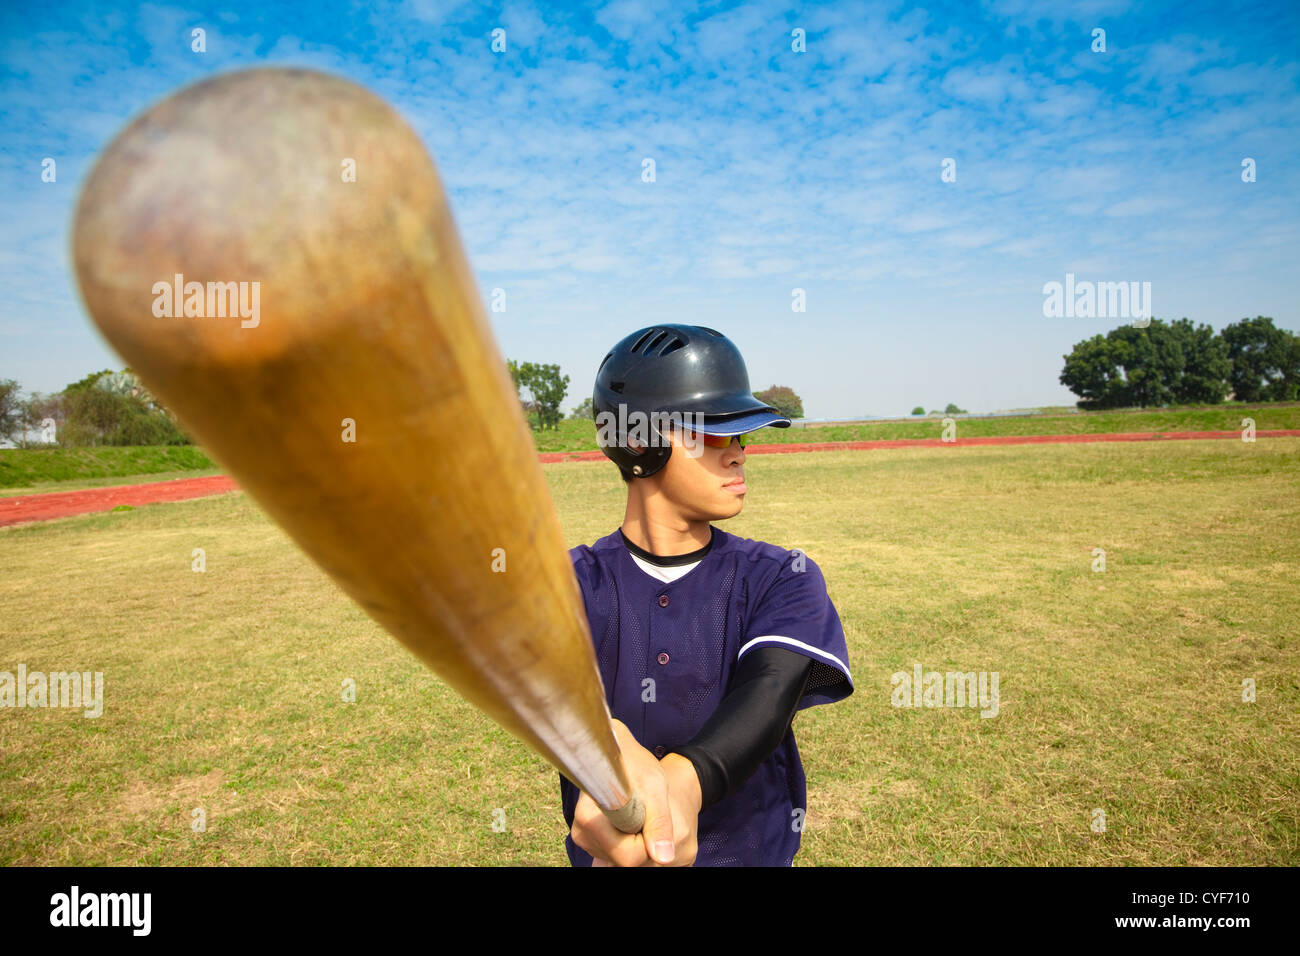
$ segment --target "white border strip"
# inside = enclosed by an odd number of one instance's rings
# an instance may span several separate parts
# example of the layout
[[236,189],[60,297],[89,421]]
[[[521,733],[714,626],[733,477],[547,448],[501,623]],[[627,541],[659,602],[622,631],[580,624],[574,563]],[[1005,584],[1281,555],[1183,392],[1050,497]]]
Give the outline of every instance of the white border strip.
[[773,635],[767,635],[752,639],[742,646],[737,655],[737,662],[746,651],[755,644],[762,641],[775,641],[802,648],[820,657],[832,662],[852,681],[851,674],[848,667],[834,655],[801,641],[783,636]]

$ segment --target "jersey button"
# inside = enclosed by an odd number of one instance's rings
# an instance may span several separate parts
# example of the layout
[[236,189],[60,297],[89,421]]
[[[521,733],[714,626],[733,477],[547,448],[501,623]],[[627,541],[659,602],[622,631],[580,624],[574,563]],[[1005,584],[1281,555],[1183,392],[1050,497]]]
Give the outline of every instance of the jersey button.
[[656,757],[661,759],[665,756],[666,752],[665,748],[662,746],[656,746],[653,751]]
[[657,657],[657,660],[660,665],[665,665],[670,662],[670,657],[668,653],[664,652],[660,652]]
[[670,597],[666,594],[661,594],[658,598],[658,602],[659,606],[663,607],[667,607],[670,602]]

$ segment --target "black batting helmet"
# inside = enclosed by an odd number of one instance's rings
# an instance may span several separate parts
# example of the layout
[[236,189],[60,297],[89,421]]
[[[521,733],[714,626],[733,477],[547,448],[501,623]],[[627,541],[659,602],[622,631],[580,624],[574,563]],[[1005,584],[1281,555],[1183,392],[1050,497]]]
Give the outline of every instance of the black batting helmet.
[[[597,371],[593,400],[598,436],[604,454],[626,473],[647,478],[664,467],[673,447],[654,425],[663,416],[677,414],[703,416],[700,432],[719,435],[738,435],[769,425],[790,427],[790,420],[752,395],[747,369],[739,350],[726,336],[708,327],[674,324],[662,324],[638,330],[625,337],[604,357]],[[639,420],[647,425],[648,447],[638,448],[638,441],[628,442],[629,424]]]

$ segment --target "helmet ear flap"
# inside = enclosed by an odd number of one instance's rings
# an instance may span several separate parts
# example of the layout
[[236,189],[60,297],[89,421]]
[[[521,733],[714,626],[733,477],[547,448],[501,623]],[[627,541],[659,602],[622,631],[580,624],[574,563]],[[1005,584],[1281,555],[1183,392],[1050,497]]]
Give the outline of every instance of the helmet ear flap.
[[636,462],[630,466],[630,470],[635,477],[649,477],[661,470],[666,464],[672,452],[671,441],[665,436],[651,423],[651,440],[649,448],[645,447],[639,439],[623,434],[619,436],[621,449],[626,453],[636,456]]

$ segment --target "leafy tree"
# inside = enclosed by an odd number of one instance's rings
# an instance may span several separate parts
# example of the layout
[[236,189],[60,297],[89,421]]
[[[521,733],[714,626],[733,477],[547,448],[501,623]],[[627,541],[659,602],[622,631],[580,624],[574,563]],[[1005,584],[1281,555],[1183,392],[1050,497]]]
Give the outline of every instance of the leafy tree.
[[22,414],[21,387],[15,379],[0,380],[0,440],[19,440],[22,436]]
[[1295,400],[1300,398],[1300,335],[1291,334],[1290,348],[1286,357],[1286,363],[1283,369],[1283,378],[1279,386],[1280,390],[1279,400]]
[[1064,356],[1065,364],[1059,379],[1061,383],[1080,396],[1081,400],[1077,403],[1080,408],[1102,408],[1121,407],[1124,403],[1125,380],[1116,361],[1113,343],[1098,333],[1090,339],[1077,343],[1070,354]]
[[1231,368],[1229,382],[1235,399],[1244,402],[1287,400],[1295,399],[1300,388],[1300,358],[1294,343],[1295,335],[1274,326],[1272,318],[1257,316],[1226,326],[1221,333],[1227,347]]
[[517,375],[517,384],[528,389],[532,397],[532,404],[538,418],[539,428],[557,428],[562,417],[560,406],[567,392],[567,386],[570,380],[569,376],[560,374],[559,364],[542,364],[525,362],[518,365],[512,372],[512,376]]
[[65,446],[94,446],[111,444],[110,437],[116,432],[122,421],[129,413],[129,398],[104,390],[78,383],[78,387],[70,387],[64,391],[64,406],[66,418],[58,433],[59,443]]
[[585,419],[594,421],[594,405],[592,396],[587,396],[582,403],[571,410],[570,420],[581,420]]
[[1228,379],[1232,365],[1228,355],[1228,346],[1221,336],[1215,334],[1211,326],[1200,324],[1194,327],[1190,319],[1184,318],[1170,323],[1170,330],[1180,343],[1184,358],[1181,374],[1172,385],[1173,401],[1180,404],[1217,404],[1223,401],[1228,391]]
[[128,395],[140,398],[147,407],[162,409],[161,405],[133,371],[128,368],[119,372],[106,374],[100,373],[93,386],[122,395]]
[[512,359],[507,359],[507,368],[511,375],[514,386],[526,419],[529,423],[530,428],[534,427],[533,419],[536,414],[536,402],[519,394],[522,384],[520,364]]
[[1185,363],[1185,357],[1178,338],[1163,321],[1153,319],[1148,327],[1142,328],[1126,325],[1113,330],[1107,337],[1113,336],[1120,344],[1119,363],[1124,367],[1130,390],[1130,404],[1143,408],[1170,404],[1174,401],[1173,385],[1181,376]]
[[805,417],[801,399],[793,390],[787,386],[774,385],[765,390],[755,393],[755,397],[766,404],[776,408],[779,413],[786,418],[795,419]]
[[110,376],[114,374],[111,370],[106,369],[98,372],[92,373],[79,381],[68,385],[63,389],[63,394],[69,394],[83,389],[92,387],[102,378],[106,376]]
[[1186,361],[1179,334],[1161,320],[1154,318],[1146,329],[1125,325],[1076,344],[1069,355],[1064,356],[1065,364],[1059,380],[1082,398],[1077,404],[1081,408],[1149,407],[1170,404],[1174,399],[1173,385],[1181,379]]
[[30,429],[39,430],[41,421],[51,417],[56,422],[58,443],[63,446],[106,445],[181,445],[191,443],[171,412],[162,406],[129,368],[118,372],[104,369],[66,387],[60,394],[43,398],[34,394],[25,407],[24,414]]
[[956,414],[967,414],[966,410],[959,408],[955,403],[948,403],[943,413],[949,415]]
[[923,406],[915,406],[911,413],[913,415],[918,415],[923,416],[926,414],[925,410]]

